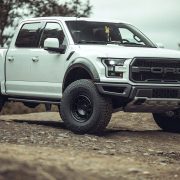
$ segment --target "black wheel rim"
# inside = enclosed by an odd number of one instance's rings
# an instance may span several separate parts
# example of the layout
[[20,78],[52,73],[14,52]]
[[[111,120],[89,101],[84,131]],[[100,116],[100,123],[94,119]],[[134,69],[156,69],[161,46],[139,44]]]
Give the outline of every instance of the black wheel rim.
[[77,122],[81,122],[81,123],[85,122],[89,120],[92,114],[93,110],[93,106],[91,101],[89,97],[85,95],[79,95],[72,101],[71,108],[71,112],[73,116]]

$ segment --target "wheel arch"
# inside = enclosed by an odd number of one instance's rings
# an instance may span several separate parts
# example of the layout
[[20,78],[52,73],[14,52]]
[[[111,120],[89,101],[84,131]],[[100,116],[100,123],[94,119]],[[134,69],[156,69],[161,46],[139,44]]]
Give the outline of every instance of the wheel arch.
[[69,84],[77,80],[82,79],[90,79],[96,82],[99,82],[100,80],[99,74],[98,73],[94,65],[91,62],[83,60],[79,60],[70,64],[66,72],[65,73],[63,81],[62,91],[64,91]]

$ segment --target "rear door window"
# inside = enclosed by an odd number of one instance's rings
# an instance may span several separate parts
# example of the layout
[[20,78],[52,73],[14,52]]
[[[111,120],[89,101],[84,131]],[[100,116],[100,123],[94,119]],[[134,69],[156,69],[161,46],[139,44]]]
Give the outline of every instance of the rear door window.
[[40,34],[41,23],[39,22],[35,23],[32,23],[24,24],[21,29],[16,40],[16,44],[15,42],[16,47],[31,48],[37,48],[39,44]]

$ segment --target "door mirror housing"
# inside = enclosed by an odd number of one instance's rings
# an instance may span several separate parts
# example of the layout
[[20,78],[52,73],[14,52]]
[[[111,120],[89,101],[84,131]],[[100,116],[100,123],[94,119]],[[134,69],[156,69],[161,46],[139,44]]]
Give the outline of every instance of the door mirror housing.
[[46,40],[45,38],[44,45],[44,49],[48,51],[52,51],[57,52],[63,54],[65,53],[66,49],[66,45],[61,45],[59,44],[59,40],[56,38],[47,38]]

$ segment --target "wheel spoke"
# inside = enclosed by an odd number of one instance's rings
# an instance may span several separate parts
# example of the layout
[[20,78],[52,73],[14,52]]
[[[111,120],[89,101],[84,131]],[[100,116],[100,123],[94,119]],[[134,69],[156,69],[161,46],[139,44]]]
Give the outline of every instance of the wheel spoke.
[[84,95],[80,95],[76,97],[72,103],[72,113],[74,117],[75,117],[78,122],[84,122],[88,121],[92,114],[93,110],[92,102],[91,102],[90,98]]

